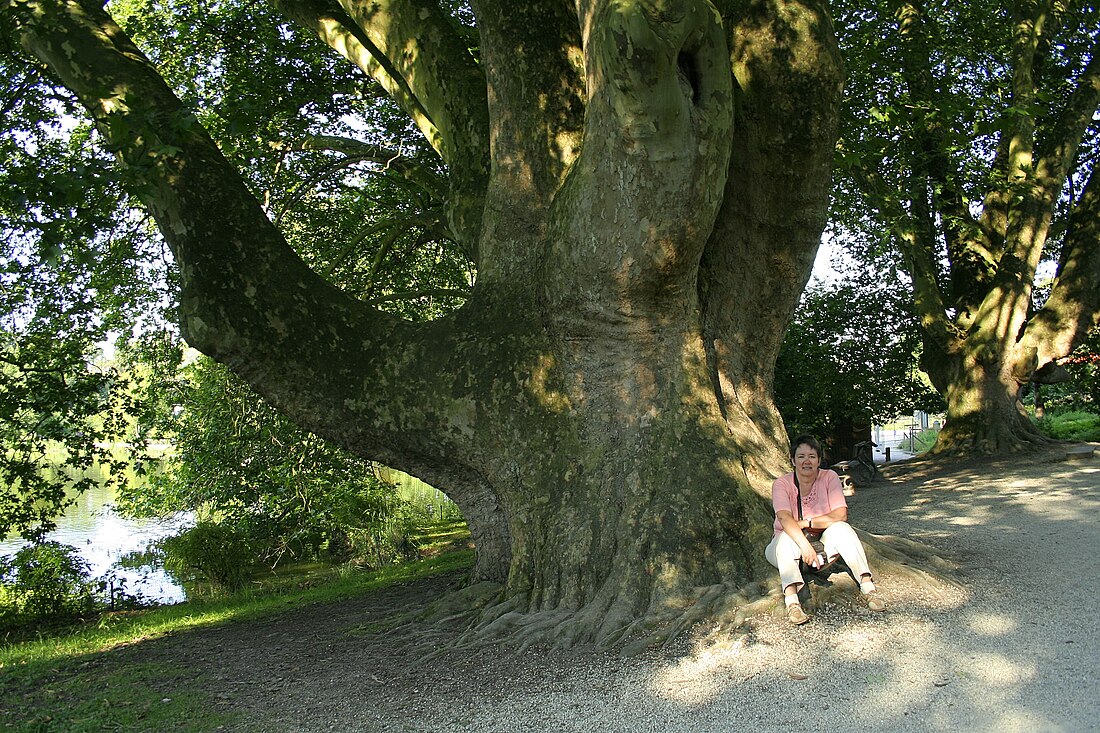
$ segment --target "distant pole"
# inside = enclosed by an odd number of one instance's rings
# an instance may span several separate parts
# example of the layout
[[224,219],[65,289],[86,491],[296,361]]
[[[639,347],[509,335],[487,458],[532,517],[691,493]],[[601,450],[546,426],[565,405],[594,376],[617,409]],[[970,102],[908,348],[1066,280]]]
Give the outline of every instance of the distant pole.
[[890,460],[890,456],[891,448],[887,446],[888,447],[884,447],[884,452],[885,462],[889,462]]

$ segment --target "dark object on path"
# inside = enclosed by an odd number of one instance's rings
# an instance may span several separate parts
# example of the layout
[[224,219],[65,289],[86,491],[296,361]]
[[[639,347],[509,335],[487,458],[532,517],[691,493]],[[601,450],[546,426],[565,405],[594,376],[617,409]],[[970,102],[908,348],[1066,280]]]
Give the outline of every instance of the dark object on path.
[[1091,459],[1095,452],[1095,446],[1087,445],[1077,445],[1066,449],[1066,460],[1086,460]]
[[873,449],[878,445],[872,441],[863,441],[855,445],[852,460],[838,462],[831,467],[840,475],[845,488],[845,495],[851,495],[850,486],[852,489],[868,486],[879,474],[878,468],[873,459]]

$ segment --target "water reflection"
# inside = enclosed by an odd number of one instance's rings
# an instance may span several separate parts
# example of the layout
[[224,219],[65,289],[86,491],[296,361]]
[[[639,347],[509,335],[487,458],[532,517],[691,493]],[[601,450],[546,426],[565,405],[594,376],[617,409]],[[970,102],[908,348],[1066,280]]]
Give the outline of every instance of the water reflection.
[[[121,558],[130,553],[144,551],[151,542],[176,533],[182,527],[193,522],[190,516],[182,515],[167,521],[126,519],[113,511],[114,492],[111,488],[99,484],[80,495],[57,521],[57,529],[49,534],[47,539],[76,547],[80,555],[90,564],[92,576],[100,576],[113,568],[115,576],[126,581],[125,592],[134,595],[139,594],[148,600],[164,604],[176,603],[186,599],[185,591],[174,579],[161,569],[113,567]],[[10,538],[0,543],[0,555],[12,555],[26,544],[20,538]]]

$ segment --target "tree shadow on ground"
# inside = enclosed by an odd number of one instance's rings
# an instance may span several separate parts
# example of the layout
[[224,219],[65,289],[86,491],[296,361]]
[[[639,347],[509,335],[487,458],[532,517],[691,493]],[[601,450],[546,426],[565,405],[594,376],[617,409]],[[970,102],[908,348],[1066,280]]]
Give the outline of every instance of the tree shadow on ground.
[[458,623],[423,629],[400,625],[406,611],[423,606],[461,584],[461,574],[438,576],[335,603],[299,608],[258,622],[236,623],[144,642],[103,654],[86,663],[105,669],[160,662],[181,671],[184,682],[204,690],[214,707],[243,713],[244,730],[278,733],[326,731],[706,731],[821,729],[834,730],[1085,730],[1094,725],[1089,702],[1100,693],[1093,671],[1100,649],[1091,628],[1092,613],[1071,602],[1080,578],[1065,566],[1066,552],[1100,554],[1100,462],[1066,462],[1052,451],[1020,457],[951,463],[914,461],[887,467],[885,477],[850,499],[853,524],[876,535],[894,534],[928,544],[956,563],[960,589],[937,595],[885,576],[878,579],[891,608],[884,614],[870,613],[851,593],[834,595],[805,627],[790,628],[778,614],[758,617],[736,629],[702,626],[665,647],[631,657],[585,651],[514,650],[493,646],[461,651],[449,648],[466,627]]

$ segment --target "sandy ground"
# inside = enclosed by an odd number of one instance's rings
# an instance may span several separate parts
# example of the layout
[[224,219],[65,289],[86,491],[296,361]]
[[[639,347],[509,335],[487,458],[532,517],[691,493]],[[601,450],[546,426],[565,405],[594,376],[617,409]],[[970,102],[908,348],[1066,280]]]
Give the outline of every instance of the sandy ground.
[[208,630],[121,650],[112,664],[137,658],[171,660],[192,672],[220,705],[245,712],[251,728],[278,733],[405,731],[585,732],[592,731],[1100,731],[1100,643],[1097,639],[1097,568],[1100,552],[1100,458],[1066,461],[1057,450],[1038,455],[937,468],[916,461],[887,466],[885,478],[850,498],[851,522],[874,534],[898,534],[928,544],[956,564],[961,587],[936,594],[880,573],[880,587],[891,608],[876,615],[844,596],[828,603],[805,627],[790,627],[779,615],[758,618],[736,632],[699,628],[667,647],[630,658],[609,654],[483,649],[474,653],[446,651],[429,663],[399,634],[379,634],[400,609],[444,592],[453,578],[434,579],[349,603],[298,610],[261,624]]

